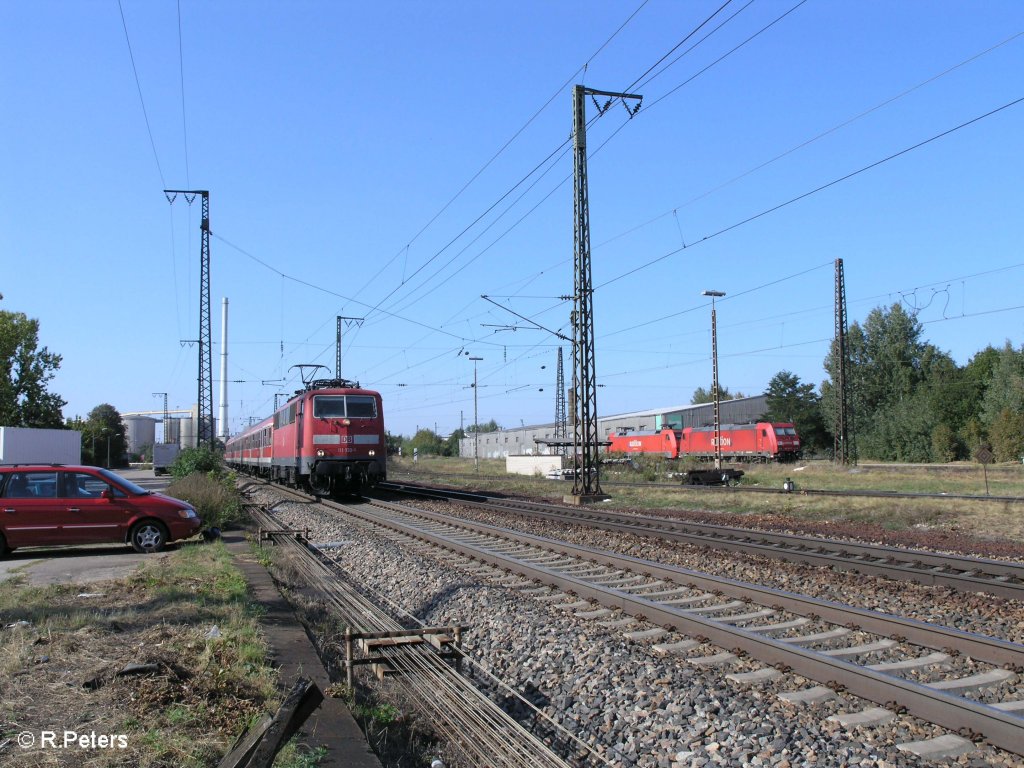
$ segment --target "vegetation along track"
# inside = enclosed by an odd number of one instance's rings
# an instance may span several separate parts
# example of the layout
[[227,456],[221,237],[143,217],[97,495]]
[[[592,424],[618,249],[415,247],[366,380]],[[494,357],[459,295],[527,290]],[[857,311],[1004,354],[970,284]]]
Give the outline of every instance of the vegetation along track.
[[583,508],[568,507],[404,484],[384,483],[379,488],[393,492],[449,500],[494,511],[527,515],[551,521],[595,527],[615,532],[652,536],[718,549],[752,553],[774,558],[930,585],[940,585],[966,592],[983,592],[1024,602],[1024,563],[971,557],[849,541],[837,541],[804,535],[788,534]]

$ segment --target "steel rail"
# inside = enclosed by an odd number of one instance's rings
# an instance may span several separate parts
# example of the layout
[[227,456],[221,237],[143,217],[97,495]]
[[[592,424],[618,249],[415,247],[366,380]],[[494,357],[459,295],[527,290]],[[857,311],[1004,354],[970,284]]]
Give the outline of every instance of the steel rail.
[[543,503],[497,499],[484,495],[387,483],[382,488],[409,494],[453,500],[498,511],[509,511],[563,523],[586,524],[606,530],[667,538],[700,546],[758,554],[768,557],[854,571],[867,574],[911,581],[931,586],[940,585],[963,591],[982,592],[1024,601],[1024,563],[980,558],[794,534],[788,534],[606,511],[577,510]]
[[[494,766],[498,768],[532,768],[537,765],[552,768],[569,768],[569,764],[553,753],[544,743],[524,729],[473,685],[456,673],[438,655],[419,646],[406,646],[399,648],[380,648],[375,651],[385,658],[398,673],[394,679],[410,695],[438,733],[442,734],[474,764]],[[273,540],[289,543],[289,560],[312,587],[318,589],[335,612],[353,628],[389,631],[403,628],[358,592],[345,588],[333,571],[321,561],[314,550],[294,537],[278,533]],[[276,522],[263,509],[250,505],[246,508],[261,527],[272,528]]]
[[[842,689],[879,704],[904,708],[908,713],[951,730],[981,735],[996,747],[1024,755],[1024,718],[971,700],[756,633],[746,629],[698,615],[625,591],[603,586],[470,543],[461,542],[424,526],[393,519],[396,514],[427,518],[431,523],[475,530],[482,534],[484,530],[566,554],[577,551],[579,557],[600,560],[619,567],[643,568],[640,572],[666,576],[673,572],[683,582],[693,578],[693,572],[618,555],[464,521],[456,524],[443,516],[421,510],[407,511],[389,510],[386,516],[351,505],[336,505],[350,514],[478,559],[521,576],[545,583],[670,628],[683,627],[687,634],[703,637],[723,648],[737,649],[763,662],[791,670],[803,676]],[[1003,647],[1020,664],[1024,656],[1024,647],[992,639],[981,638],[982,646]],[[943,636],[965,642],[971,634],[941,627]],[[902,618],[899,625],[907,628],[919,623],[921,631],[930,626]],[[856,611],[859,621],[872,612]],[[935,646],[934,638],[926,644]],[[819,602],[822,611],[828,607]]]

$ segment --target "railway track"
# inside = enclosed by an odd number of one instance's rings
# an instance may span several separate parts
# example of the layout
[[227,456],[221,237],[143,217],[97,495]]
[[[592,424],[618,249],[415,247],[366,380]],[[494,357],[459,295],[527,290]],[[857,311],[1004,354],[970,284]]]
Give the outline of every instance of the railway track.
[[388,482],[378,486],[383,490],[423,497],[448,500],[493,511],[508,512],[566,524],[584,525],[612,531],[666,539],[717,549],[757,554],[768,557],[930,585],[940,585],[965,592],[981,592],[1024,601],[1024,563],[971,557],[848,541],[836,541],[804,535],[778,533],[678,520],[491,497],[485,495]]
[[[319,557],[315,548],[310,546],[298,531],[284,530],[268,509],[250,503],[245,509],[261,529],[261,541],[265,537],[284,547],[293,567],[320,596],[349,631],[384,640],[372,649],[388,667],[391,680],[400,685],[407,699],[414,702],[431,723],[436,733],[443,735],[451,746],[473,765],[490,765],[496,768],[585,768],[608,765],[575,739],[569,738],[570,745],[557,733],[548,736],[549,741],[562,743],[563,751],[574,752],[573,762],[566,762],[545,743],[525,729],[485,696],[427,643],[417,642],[416,632],[408,630],[362,594],[346,585]],[[294,492],[277,489],[282,493],[305,502],[310,498]]]
[[[827,686],[812,690],[812,696],[828,696],[830,691],[847,691],[882,706],[837,715],[841,723],[882,723],[901,711],[1017,754],[1024,754],[1024,692],[1014,687],[1024,667],[1024,646],[993,638],[860,609],[545,538],[466,521],[455,522],[445,515],[375,500],[357,505],[322,504],[404,537],[437,546],[504,571],[536,599],[558,602],[584,618],[600,619],[616,610],[656,625],[653,629],[630,633],[630,640],[652,642],[652,653],[684,654],[705,639],[726,650],[713,656],[686,660],[696,664],[724,664],[740,653],[766,664],[762,669],[736,677],[736,682],[753,684],[791,671]],[[674,631],[690,636],[678,642],[657,643]],[[879,653],[900,657],[889,662],[876,662]]]

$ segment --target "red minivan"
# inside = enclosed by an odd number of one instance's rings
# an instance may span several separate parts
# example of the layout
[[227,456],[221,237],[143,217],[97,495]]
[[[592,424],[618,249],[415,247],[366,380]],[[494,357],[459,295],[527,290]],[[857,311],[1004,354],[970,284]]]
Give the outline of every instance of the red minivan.
[[19,547],[121,542],[130,544],[140,553],[161,551],[168,542],[192,537],[200,530],[201,522],[193,507],[186,502],[161,494],[151,492],[103,468],[65,465],[0,465],[0,556]]

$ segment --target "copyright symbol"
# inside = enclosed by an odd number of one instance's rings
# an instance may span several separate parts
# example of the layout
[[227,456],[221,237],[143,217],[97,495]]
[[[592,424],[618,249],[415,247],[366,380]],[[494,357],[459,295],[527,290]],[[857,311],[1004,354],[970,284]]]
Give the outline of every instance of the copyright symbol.
[[24,731],[17,735],[17,742],[20,747],[24,749],[32,747],[35,742],[35,736],[34,732]]

